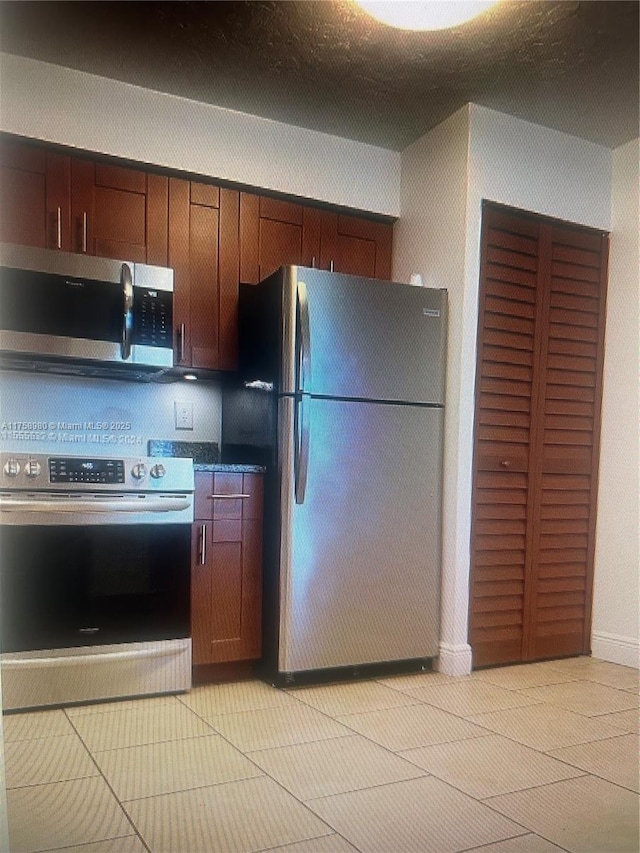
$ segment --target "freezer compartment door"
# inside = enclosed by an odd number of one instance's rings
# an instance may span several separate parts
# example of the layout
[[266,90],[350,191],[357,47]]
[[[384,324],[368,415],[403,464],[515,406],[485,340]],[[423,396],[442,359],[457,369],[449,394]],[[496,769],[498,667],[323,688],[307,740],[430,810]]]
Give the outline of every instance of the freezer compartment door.
[[441,534],[442,409],[306,398],[303,403],[309,427],[309,439],[304,502],[297,503],[294,426],[296,402],[290,398],[280,402],[281,499],[279,671],[290,672],[436,656],[438,649]]
[[302,358],[306,358],[307,367],[301,382],[306,393],[318,396],[440,404],[444,402],[446,340],[446,291],[429,289],[302,268],[292,268],[298,271],[295,276],[285,269],[284,316],[292,322],[296,319],[297,335],[283,334],[283,374],[292,386],[295,365],[301,366]]

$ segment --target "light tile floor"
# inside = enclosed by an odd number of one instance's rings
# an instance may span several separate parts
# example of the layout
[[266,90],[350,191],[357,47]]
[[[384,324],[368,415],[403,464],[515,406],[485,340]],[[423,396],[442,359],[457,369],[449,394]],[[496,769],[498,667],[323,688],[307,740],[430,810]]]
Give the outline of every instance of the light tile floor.
[[66,853],[227,853],[268,850],[283,853],[456,853],[551,853],[555,852],[635,853],[639,850],[638,670],[584,658],[481,671],[459,679],[432,673],[281,691],[256,681],[196,688],[188,694],[5,716],[4,727],[11,853],[65,849]]

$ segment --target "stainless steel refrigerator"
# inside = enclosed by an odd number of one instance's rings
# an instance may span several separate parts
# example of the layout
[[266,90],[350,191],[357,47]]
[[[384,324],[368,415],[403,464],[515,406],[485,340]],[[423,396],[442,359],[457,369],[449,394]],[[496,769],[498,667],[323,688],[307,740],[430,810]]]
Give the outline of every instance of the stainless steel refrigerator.
[[303,683],[341,674],[363,674],[379,665],[420,666],[438,654],[441,549],[441,497],[447,314],[447,292],[293,266],[285,267],[257,286],[241,286],[241,360],[245,382],[273,383],[273,466],[266,493],[267,517],[265,548],[265,658],[268,674],[275,683]]

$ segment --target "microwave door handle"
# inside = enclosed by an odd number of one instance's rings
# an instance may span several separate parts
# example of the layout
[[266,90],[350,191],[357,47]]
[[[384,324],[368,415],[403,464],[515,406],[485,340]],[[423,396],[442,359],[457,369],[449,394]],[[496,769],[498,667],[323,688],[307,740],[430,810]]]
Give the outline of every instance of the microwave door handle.
[[123,360],[127,360],[131,354],[131,345],[133,321],[133,306],[134,294],[131,270],[128,264],[123,263],[121,269],[121,282],[123,297],[123,320],[121,346],[121,355]]

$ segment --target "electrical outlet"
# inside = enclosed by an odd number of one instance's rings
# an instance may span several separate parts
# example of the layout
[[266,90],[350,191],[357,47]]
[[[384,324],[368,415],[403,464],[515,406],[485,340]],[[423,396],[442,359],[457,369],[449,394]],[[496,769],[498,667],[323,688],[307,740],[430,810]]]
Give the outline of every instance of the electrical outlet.
[[185,402],[175,401],[175,428],[178,430],[193,430],[193,403],[189,401]]

